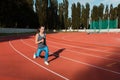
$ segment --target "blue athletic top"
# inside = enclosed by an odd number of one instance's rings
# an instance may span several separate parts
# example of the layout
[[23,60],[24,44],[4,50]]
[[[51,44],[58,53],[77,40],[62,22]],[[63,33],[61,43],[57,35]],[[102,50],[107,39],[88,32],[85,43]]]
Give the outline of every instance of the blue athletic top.
[[45,41],[38,44],[38,48],[42,48],[46,46],[46,35],[45,33],[42,37],[38,32],[38,41],[42,40],[43,38],[44,40]]

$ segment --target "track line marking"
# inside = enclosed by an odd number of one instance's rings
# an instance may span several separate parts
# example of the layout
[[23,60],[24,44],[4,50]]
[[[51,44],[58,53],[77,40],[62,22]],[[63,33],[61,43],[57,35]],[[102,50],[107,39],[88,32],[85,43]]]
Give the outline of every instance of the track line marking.
[[[102,46],[106,46],[110,47],[109,46],[113,47],[117,47],[120,48],[120,46],[113,45],[107,44],[94,43],[91,44],[93,44]],[[65,37],[67,36],[61,38],[66,41],[74,41],[72,40],[66,40],[66,38]],[[77,41],[78,42],[90,44],[90,43],[87,42]]]
[[19,51],[14,47],[10,41],[9,40],[9,45],[10,45],[12,49],[22,56],[36,65],[48,71],[49,72],[50,72],[56,75],[57,76],[58,76],[66,80],[70,80],[69,79],[53,71],[39,64],[25,55]]
[[[98,56],[89,54],[87,53],[81,53],[77,51],[73,51],[73,50],[68,49],[65,51],[68,51],[73,52],[78,54],[90,56],[100,58],[108,60],[117,61],[115,62],[120,62],[120,61],[116,60],[117,59],[113,59],[102,57]],[[52,41],[50,41],[56,44],[58,44],[62,45],[62,42],[61,44],[59,43],[57,43]],[[52,45],[50,45],[50,46],[52,46],[50,47],[60,48]],[[32,41],[33,41],[33,40],[32,39]],[[64,45],[65,45],[65,44],[64,43]],[[112,54],[111,53],[111,55],[112,55]],[[109,54],[109,56],[110,56],[110,55]]]
[[107,67],[111,67],[116,64],[118,63],[116,62],[111,63],[106,65]]
[[107,54],[109,55],[104,55],[106,56],[110,56],[114,54]]
[[[59,43],[54,42],[49,40],[48,42],[54,43],[62,45],[65,45],[71,47],[82,49],[90,50],[91,51],[95,51],[99,52],[108,53],[119,55],[120,54],[109,52],[106,51],[108,50],[104,51],[106,50],[103,51],[96,49],[87,48],[83,47],[70,45],[65,43],[64,44],[59,42]],[[33,41],[33,40],[32,39],[32,41]]]
[[[62,43],[58,43],[56,44],[65,45],[71,47],[82,49],[86,49],[87,50],[100,52],[106,53],[110,53],[114,54],[111,52],[106,52],[104,49],[103,51],[95,49],[88,48],[77,46],[70,45],[65,43],[64,44]],[[56,43],[57,42],[49,41],[48,42]]]
[[111,70],[107,69],[97,66],[90,64],[86,63],[76,60],[69,58],[61,56],[63,58],[74,62],[86,65],[92,67],[102,70],[110,72],[115,74],[119,74],[120,76],[120,72],[118,72]]
[[[84,55],[95,57],[104,59],[111,60],[115,61],[120,62],[120,61],[116,60],[117,59],[113,59],[102,57],[98,56],[89,54],[87,53],[83,54],[85,53],[81,53],[77,51],[75,51],[68,49],[67,51],[73,52]],[[50,42],[61,45],[66,45],[68,44],[56,43],[58,42],[48,41]],[[54,47],[58,48],[59,47],[54,46]],[[69,46],[70,46],[70,45],[69,44]],[[104,53],[105,53],[105,52],[104,51]],[[113,54],[113,53],[112,52],[112,54]]]
[[[103,70],[109,72],[116,74],[119,74],[120,76],[120,73],[112,70],[107,69],[100,67],[87,63],[83,62],[73,59],[62,56],[60,56],[61,58],[74,62],[78,63],[92,67],[96,68],[97,69]],[[25,43],[29,45],[28,46],[30,45],[30,47],[32,47],[33,48],[34,47],[35,48],[37,47],[35,47],[27,43]],[[24,42],[22,39],[20,40],[23,42]]]

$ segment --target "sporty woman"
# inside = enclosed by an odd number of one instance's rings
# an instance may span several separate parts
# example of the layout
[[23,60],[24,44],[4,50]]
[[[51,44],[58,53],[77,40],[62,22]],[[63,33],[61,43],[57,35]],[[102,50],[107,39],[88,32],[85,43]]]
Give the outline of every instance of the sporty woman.
[[46,34],[44,33],[45,27],[44,26],[40,26],[37,33],[35,37],[35,43],[38,44],[38,48],[37,51],[33,56],[34,59],[40,56],[40,55],[43,50],[45,53],[45,62],[43,62],[47,65],[49,65],[48,61],[48,57],[49,53],[47,52],[49,52],[48,47],[46,44]]

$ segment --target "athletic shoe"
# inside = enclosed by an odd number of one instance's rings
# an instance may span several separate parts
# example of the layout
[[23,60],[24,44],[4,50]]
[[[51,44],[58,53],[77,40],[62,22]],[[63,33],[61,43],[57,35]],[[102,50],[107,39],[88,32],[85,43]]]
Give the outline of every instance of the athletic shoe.
[[35,54],[33,56],[34,59],[37,58]]
[[47,65],[49,65],[49,63],[47,61],[43,62]]

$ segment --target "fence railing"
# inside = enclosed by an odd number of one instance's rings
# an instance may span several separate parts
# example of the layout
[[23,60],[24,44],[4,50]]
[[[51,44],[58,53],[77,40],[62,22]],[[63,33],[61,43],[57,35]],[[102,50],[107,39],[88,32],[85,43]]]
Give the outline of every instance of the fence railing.
[[21,28],[23,29],[19,28],[0,28],[0,33],[21,33],[34,32],[37,30],[35,29],[27,29]]

